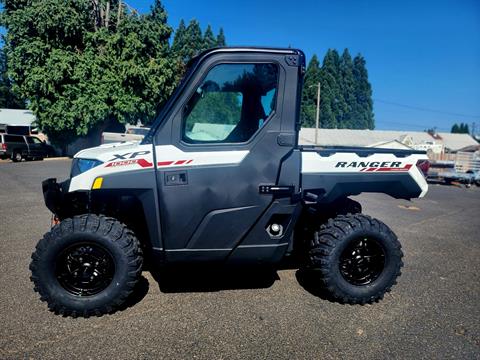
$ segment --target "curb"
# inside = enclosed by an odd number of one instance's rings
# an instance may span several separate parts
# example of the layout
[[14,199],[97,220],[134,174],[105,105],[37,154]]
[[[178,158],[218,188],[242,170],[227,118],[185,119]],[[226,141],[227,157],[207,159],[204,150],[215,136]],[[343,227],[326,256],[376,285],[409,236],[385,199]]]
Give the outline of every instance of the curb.
[[71,160],[71,158],[69,157],[53,157],[49,158],[44,158],[43,161],[48,161],[63,160]]
[[[54,157],[50,158],[44,158],[43,161],[48,161],[65,160],[71,160],[71,158],[67,157]],[[10,160],[10,159],[0,159],[0,164],[14,163]],[[28,162],[27,160],[26,162]]]

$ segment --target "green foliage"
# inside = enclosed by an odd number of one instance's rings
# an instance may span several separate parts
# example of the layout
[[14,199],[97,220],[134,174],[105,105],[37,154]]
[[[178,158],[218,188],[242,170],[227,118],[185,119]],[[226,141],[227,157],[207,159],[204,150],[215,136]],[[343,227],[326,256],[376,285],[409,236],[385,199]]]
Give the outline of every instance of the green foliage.
[[70,142],[75,136],[85,135],[92,129],[105,126],[109,121],[150,123],[159,107],[167,98],[173,89],[175,68],[169,60],[168,40],[172,30],[166,23],[167,15],[160,1],[156,0],[149,13],[144,15],[129,12],[123,7],[119,9],[119,1],[110,1],[108,13],[106,0],[97,2],[98,8],[94,7],[95,2],[87,0],[36,0],[14,1],[4,0],[1,21],[8,31],[5,40],[5,48],[8,55],[9,74],[14,84],[13,88],[24,98],[28,99],[40,126],[54,142]]
[[220,28],[219,31],[217,38],[216,46],[221,47],[227,46],[226,45],[226,39],[225,37],[223,28]]
[[358,106],[358,117],[357,121],[359,126],[355,128],[366,129],[374,129],[374,119],[372,95],[372,89],[368,79],[368,73],[366,67],[366,60],[359,54],[353,59],[353,73],[355,80],[355,95]]
[[183,19],[182,18],[177,29],[175,32],[171,50],[176,56],[180,57],[187,52],[187,48],[188,46],[186,36],[186,28],[185,23]]
[[185,50],[184,59],[188,60],[197,55],[203,50],[204,50],[204,46],[202,32],[200,25],[198,21],[193,18],[188,25],[186,29],[186,41],[188,46],[183,49]]
[[317,89],[318,84],[321,80],[320,69],[320,64],[316,55],[314,54],[307,67],[304,82],[304,86],[302,96],[301,119],[302,117],[303,126],[310,127],[315,127],[316,112],[317,94]]
[[15,94],[12,90],[12,83],[7,73],[7,60],[6,55],[4,49],[0,49],[0,108],[21,109],[25,109],[25,102]]
[[452,126],[451,133],[459,133],[468,134],[470,133],[468,124],[464,123],[455,124]]
[[222,27],[220,28],[218,36],[216,38],[209,24],[207,27],[203,35],[199,22],[194,19],[189,22],[188,26],[185,26],[185,22],[182,18],[175,33],[172,45],[172,53],[175,59],[176,69],[176,77],[178,82],[181,79],[186,69],[186,66],[189,60],[203,51],[214,47],[225,46],[225,38]]
[[363,124],[356,120],[362,117],[361,116],[362,111],[355,95],[356,83],[353,73],[353,61],[347,48],[345,49],[340,60],[340,88],[342,96],[345,102],[346,108],[338,125],[339,128],[355,129],[358,128],[365,128]]
[[374,129],[374,124],[372,93],[371,86],[368,80],[368,75],[365,65],[365,60],[359,55],[352,60],[347,48],[340,57],[336,50],[329,49],[326,54],[321,67],[315,54],[307,66],[302,97],[301,115],[303,126],[314,127],[315,123],[317,92],[317,84],[321,82],[320,121],[320,127],[331,128]]
[[[241,94],[234,92],[206,92],[203,96],[195,105],[191,113],[189,114],[187,122],[192,125],[196,123],[225,124],[236,124],[239,122],[241,113]],[[187,129],[187,131],[191,131],[191,129]]]
[[328,50],[323,62],[321,70],[321,87],[320,118],[320,126],[323,128],[338,128],[345,113],[347,108],[341,89],[341,83],[340,62],[339,53],[335,50]]
[[203,46],[206,50],[207,49],[213,48],[217,46],[217,41],[210,25],[208,25],[203,37]]

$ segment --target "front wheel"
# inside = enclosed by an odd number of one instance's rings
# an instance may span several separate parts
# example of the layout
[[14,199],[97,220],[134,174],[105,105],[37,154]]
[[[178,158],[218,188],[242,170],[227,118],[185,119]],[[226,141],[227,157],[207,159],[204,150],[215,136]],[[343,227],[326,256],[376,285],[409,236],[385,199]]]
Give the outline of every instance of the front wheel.
[[141,274],[143,258],[139,243],[133,233],[123,224],[112,218],[90,214],[86,214],[63,220],[57,225],[40,240],[32,257],[30,267],[34,290],[40,294],[41,300],[46,301],[50,310],[58,314],[75,317],[79,316],[88,317],[92,315],[99,316],[116,311],[124,304],[134,288]]
[[365,215],[356,214],[354,215],[340,215],[324,224],[315,232],[310,244],[308,272],[309,270],[318,281],[318,285],[329,297],[338,302],[352,304],[365,304],[380,300],[396,283],[397,278],[403,265],[401,246],[395,234],[382,222]]

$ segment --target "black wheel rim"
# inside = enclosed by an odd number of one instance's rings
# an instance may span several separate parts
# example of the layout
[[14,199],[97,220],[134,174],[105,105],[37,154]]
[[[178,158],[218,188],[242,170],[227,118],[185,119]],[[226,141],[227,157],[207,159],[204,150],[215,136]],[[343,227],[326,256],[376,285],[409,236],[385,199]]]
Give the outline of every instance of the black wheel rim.
[[345,280],[354,285],[363,285],[370,284],[379,277],[383,270],[385,265],[385,253],[383,247],[374,239],[366,237],[362,237],[351,242],[347,248],[343,252],[340,258],[340,271]]
[[67,248],[60,253],[57,259],[56,268],[56,277],[62,287],[70,293],[79,296],[91,296],[97,294],[107,288],[112,281],[115,271],[115,265],[112,255],[103,247],[94,243],[82,243],[75,244]]

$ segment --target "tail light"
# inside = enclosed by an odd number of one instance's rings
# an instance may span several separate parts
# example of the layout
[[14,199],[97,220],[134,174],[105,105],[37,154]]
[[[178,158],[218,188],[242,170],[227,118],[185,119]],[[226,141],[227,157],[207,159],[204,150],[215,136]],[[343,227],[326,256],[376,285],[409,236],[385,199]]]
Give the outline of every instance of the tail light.
[[425,178],[426,177],[427,177],[430,166],[430,162],[428,160],[422,159],[423,160],[418,160],[416,164],[417,168],[421,171]]
[[5,143],[0,144],[2,145],[2,150],[5,150],[6,152],[7,148],[7,144]]

